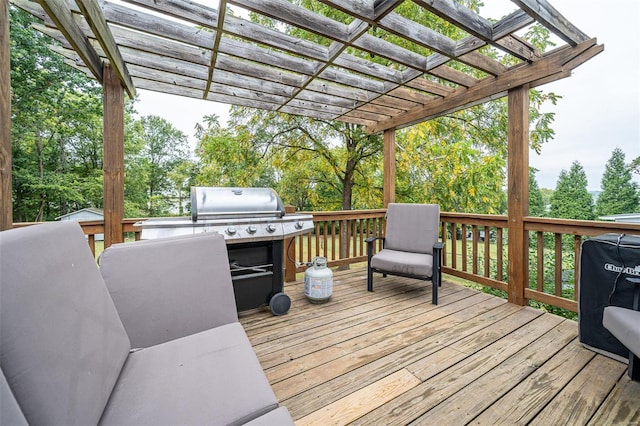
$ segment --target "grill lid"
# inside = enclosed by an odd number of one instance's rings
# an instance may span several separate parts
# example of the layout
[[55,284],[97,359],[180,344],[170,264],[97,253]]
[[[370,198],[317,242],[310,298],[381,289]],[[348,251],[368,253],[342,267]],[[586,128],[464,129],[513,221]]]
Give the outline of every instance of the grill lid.
[[282,218],[285,214],[283,202],[277,193],[272,188],[248,188],[226,187],[191,187],[191,201],[192,219],[195,223],[199,220],[241,217],[273,217]]

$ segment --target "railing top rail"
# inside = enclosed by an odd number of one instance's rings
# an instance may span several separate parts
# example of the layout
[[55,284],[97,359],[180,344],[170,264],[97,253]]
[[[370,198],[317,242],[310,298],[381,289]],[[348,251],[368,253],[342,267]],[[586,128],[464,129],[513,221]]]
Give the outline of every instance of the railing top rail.
[[334,218],[344,219],[355,218],[385,217],[386,209],[373,209],[371,210],[351,210],[333,211],[311,212],[297,212],[303,214],[312,214],[314,217],[314,219],[326,220],[330,220]]
[[478,214],[471,213],[467,213],[451,212],[441,211],[440,214],[441,218],[453,219],[457,219],[458,221],[463,220],[473,219],[489,221],[508,221],[508,217],[505,215]]
[[629,233],[640,234],[640,224],[617,222],[594,221],[566,219],[546,218],[528,216],[524,218],[525,226],[525,230],[530,230],[552,232],[579,235],[598,235],[604,233]]

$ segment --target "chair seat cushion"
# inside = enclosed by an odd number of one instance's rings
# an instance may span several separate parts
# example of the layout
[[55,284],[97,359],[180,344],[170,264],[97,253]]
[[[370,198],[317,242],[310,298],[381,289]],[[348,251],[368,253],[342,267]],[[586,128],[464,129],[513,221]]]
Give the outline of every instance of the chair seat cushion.
[[388,272],[425,278],[431,278],[433,273],[433,256],[429,254],[406,252],[393,250],[385,248],[371,258],[371,267],[376,270]]
[[608,330],[625,346],[636,355],[640,357],[640,312],[625,308],[612,306],[609,306],[604,309],[603,318],[603,325]]
[[247,337],[240,323],[233,323],[133,352],[129,356],[101,421],[102,425],[157,425],[161,424],[200,425],[217,425],[242,424],[254,419],[278,407],[276,398],[264,374]]

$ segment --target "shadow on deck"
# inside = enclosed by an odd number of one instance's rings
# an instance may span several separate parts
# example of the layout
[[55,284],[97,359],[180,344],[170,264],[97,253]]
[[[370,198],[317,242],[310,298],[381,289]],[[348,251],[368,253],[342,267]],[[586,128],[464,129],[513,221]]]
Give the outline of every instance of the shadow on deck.
[[267,311],[254,311],[241,314],[241,321],[280,402],[288,407],[297,425],[378,424],[537,424],[541,425],[620,424],[640,424],[640,383],[631,382],[626,373],[626,365],[585,349],[579,344],[577,323],[536,309],[509,304],[504,300],[445,281],[441,289],[439,306],[431,305],[431,284],[404,278],[375,276],[375,293],[366,292],[366,269],[359,268],[334,274],[333,298],[327,304],[315,305],[305,300],[303,282],[288,284],[285,290],[292,299],[292,309],[286,316],[274,317]]

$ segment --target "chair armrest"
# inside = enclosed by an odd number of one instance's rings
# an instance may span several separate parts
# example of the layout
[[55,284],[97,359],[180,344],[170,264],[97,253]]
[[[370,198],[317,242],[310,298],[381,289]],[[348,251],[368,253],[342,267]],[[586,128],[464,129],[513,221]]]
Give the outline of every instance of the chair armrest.
[[383,248],[384,246],[385,237],[379,236],[375,236],[373,237],[369,237],[364,240],[367,244],[367,256],[369,264],[370,264],[371,259],[373,256],[374,242],[377,240],[382,240],[383,242]]
[[133,348],[148,347],[226,324],[238,321],[235,301],[228,260],[226,245],[222,236],[213,232],[193,235],[113,245],[104,251],[100,259],[100,270],[131,342]]
[[369,237],[364,240],[367,244],[370,244],[377,240],[383,240],[384,242],[385,237],[379,236],[375,236],[373,237]]
[[632,305],[633,309],[633,310],[637,311],[640,310],[640,278],[627,277],[626,280],[636,286],[634,293],[634,297]]

